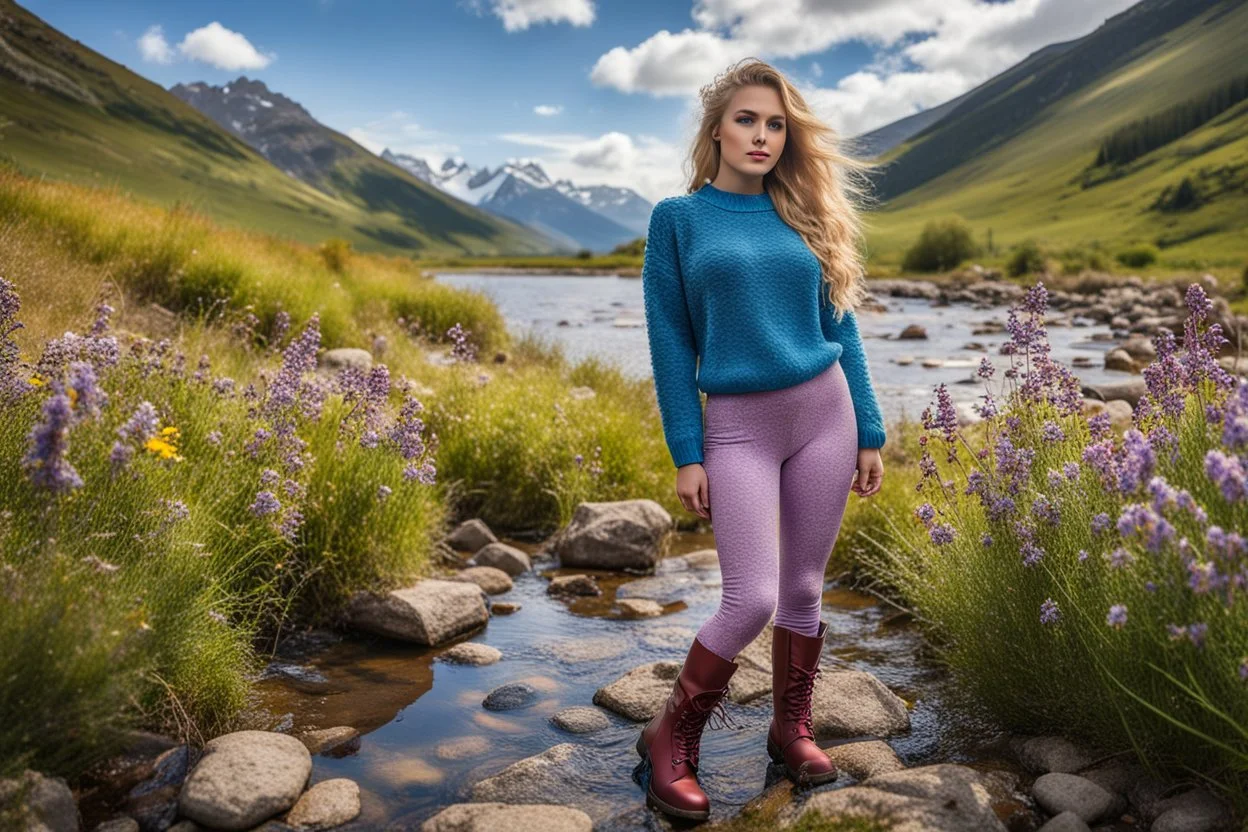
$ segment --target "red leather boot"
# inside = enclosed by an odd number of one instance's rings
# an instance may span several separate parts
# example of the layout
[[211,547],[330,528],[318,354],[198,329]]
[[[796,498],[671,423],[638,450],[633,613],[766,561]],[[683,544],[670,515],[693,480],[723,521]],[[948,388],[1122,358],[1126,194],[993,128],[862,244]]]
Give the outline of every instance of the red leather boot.
[[778,625],[773,628],[772,658],[773,668],[773,718],[769,727],[767,744],[769,756],[776,762],[783,765],[786,775],[799,786],[817,786],[834,780],[838,774],[836,766],[815,743],[812,722],[812,699],[814,682],[819,673],[819,661],[828,624],[821,620],[817,636],[807,636]]
[[737,663],[728,661],[708,649],[695,637],[663,709],[643,729],[635,747],[650,769],[647,805],[676,817],[705,821],[709,816],[709,800],[697,780],[698,761],[702,730],[713,710],[718,716],[723,726],[729,723],[721,701],[727,693],[729,680],[738,667]]

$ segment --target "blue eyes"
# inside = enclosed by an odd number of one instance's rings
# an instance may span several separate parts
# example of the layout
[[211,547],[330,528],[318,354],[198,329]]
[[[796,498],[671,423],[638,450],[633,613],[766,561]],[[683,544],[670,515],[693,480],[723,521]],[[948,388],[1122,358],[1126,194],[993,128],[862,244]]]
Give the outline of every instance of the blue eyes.
[[[743,120],[752,120],[752,117],[746,116],[736,118],[737,122],[741,122]],[[783,129],[783,122],[774,122],[774,121],[770,124],[777,126],[781,129]]]

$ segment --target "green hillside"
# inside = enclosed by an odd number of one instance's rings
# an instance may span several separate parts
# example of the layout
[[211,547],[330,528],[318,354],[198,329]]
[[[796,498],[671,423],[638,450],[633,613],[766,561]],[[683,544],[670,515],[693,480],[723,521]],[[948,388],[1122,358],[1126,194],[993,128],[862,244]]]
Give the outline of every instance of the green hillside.
[[[886,203],[876,218],[871,252],[879,259],[895,262],[932,217],[956,213],[971,223],[981,243],[990,229],[998,249],[1031,237],[1051,248],[1099,244],[1112,251],[1134,243],[1153,243],[1161,249],[1161,265],[1178,268],[1242,266],[1248,254],[1248,101],[1241,101],[1189,133],[1117,168],[1090,171],[1103,139],[1119,127],[1192,100],[1245,71],[1243,44],[1248,41],[1248,4],[1240,0],[1182,3],[1145,0],[1079,41],[1040,53],[982,86],[950,114],[889,154],[891,164],[880,185]],[[1163,211],[1154,206],[1166,188],[1176,189],[1186,176],[1201,190],[1204,202],[1192,210]],[[1160,24],[1182,19],[1174,28],[1159,30]]]
[[430,256],[466,254],[545,253],[553,244],[537,232],[458,201],[375,157],[358,156],[335,172],[335,193],[326,193],[286,175],[245,144],[169,92],[72,40],[9,0],[0,0],[0,153],[27,172],[84,184],[111,186],[169,205],[180,201],[224,222],[311,242],[342,236],[362,249]]

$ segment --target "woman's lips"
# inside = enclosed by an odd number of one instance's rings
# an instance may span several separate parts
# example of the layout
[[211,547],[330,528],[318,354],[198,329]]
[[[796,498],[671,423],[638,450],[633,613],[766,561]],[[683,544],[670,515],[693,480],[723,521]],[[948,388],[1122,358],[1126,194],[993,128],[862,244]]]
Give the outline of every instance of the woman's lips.
[[768,158],[770,154],[763,152],[751,152],[747,154],[753,158],[760,160]]

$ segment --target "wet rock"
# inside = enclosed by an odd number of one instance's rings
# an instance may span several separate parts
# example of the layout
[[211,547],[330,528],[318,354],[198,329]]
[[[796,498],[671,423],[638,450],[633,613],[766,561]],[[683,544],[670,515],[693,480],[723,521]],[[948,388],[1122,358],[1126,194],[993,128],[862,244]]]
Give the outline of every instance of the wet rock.
[[1052,772],[1038,776],[1032,787],[1032,793],[1038,804],[1051,814],[1056,815],[1068,811],[1075,813],[1086,823],[1093,823],[1107,816],[1114,804],[1114,796],[1093,782],[1073,774]]
[[1074,812],[1067,811],[1053,817],[1040,828],[1038,832],[1090,832],[1089,826]]
[[486,737],[478,735],[471,735],[439,743],[435,750],[436,757],[446,760],[457,760],[484,755],[489,751],[490,743]]
[[528,571],[532,568],[531,560],[528,554],[519,548],[500,542],[491,542],[477,550],[473,558],[473,562],[478,565],[500,569],[511,577],[515,577]]
[[297,737],[313,755],[320,754],[332,757],[342,757],[358,751],[360,746],[360,734],[355,728],[348,726],[337,726],[331,728],[315,730],[304,733]]
[[602,589],[598,586],[594,577],[586,574],[555,576],[547,587],[547,594],[554,595],[585,596],[597,596],[602,594]]
[[201,824],[226,830],[245,830],[294,806],[310,775],[312,764],[308,749],[298,740],[288,735],[259,731],[240,731],[215,738],[205,745],[203,756],[187,778],[179,797],[179,809],[182,815]]
[[816,735],[849,738],[865,736],[885,737],[909,731],[910,719],[905,703],[870,673],[862,671],[835,671],[824,673],[816,679],[813,695],[813,727]]
[[626,641],[612,635],[583,639],[571,638],[557,639],[541,643],[538,647],[558,661],[573,664],[600,661],[616,657],[630,650],[632,646]]
[[518,709],[530,706],[537,701],[539,694],[537,688],[526,682],[517,681],[504,684],[492,690],[481,703],[488,710],[502,711]]
[[427,820],[420,828],[420,832],[495,832],[502,829],[515,830],[541,830],[545,832],[592,832],[592,819],[582,811],[572,807],[547,804],[512,804],[497,802],[452,804]]
[[357,368],[364,372],[371,371],[373,359],[369,351],[358,348],[338,348],[327,350],[320,355],[319,368],[334,373],[349,367]]
[[517,761],[493,776],[479,781],[471,787],[470,796],[472,801],[522,804],[542,802],[576,806],[592,818],[605,816],[614,807],[593,789],[594,781],[600,777],[602,764],[594,758],[600,753],[593,747],[562,742],[537,755]]
[[330,688],[330,681],[316,668],[309,665],[301,665],[277,661],[269,663],[259,677],[260,680],[275,679],[281,679],[295,689],[305,693],[316,694],[326,693]]
[[497,538],[485,522],[479,518],[474,518],[461,522],[445,539],[446,543],[455,549],[475,554],[486,545],[497,542]]
[[1133,783],[1146,775],[1145,769],[1137,763],[1124,761],[1120,759],[1110,759],[1089,768],[1083,768],[1075,772],[1086,779],[1090,780],[1111,793],[1124,796],[1128,794]]
[[514,587],[511,577],[503,570],[490,566],[473,566],[464,569],[451,578],[451,580],[474,583],[488,594],[499,594],[509,591]]
[[657,601],[641,598],[625,598],[616,600],[616,604],[627,618],[643,618],[660,616],[664,610]]
[[300,830],[323,830],[338,826],[354,819],[360,814],[360,790],[355,782],[346,778],[334,778],[316,783],[300,797],[285,819],[286,824]]
[[94,832],[139,832],[140,827],[137,821],[129,817],[120,817],[98,824],[95,828]]
[[447,662],[480,666],[492,664],[500,660],[502,656],[501,650],[479,642],[463,642],[442,653],[439,657]]
[[1149,775],[1144,775],[1132,783],[1128,791],[1128,799],[1130,804],[1145,822],[1150,822],[1157,817],[1167,788],[1165,783],[1156,778]]
[[1107,352],[1104,359],[1104,368],[1108,370],[1114,370],[1134,373],[1137,369],[1136,362],[1127,351],[1121,348],[1116,348]]
[[883,774],[903,770],[905,766],[891,746],[879,739],[869,741],[851,742],[824,748],[825,753],[840,770],[861,781],[878,774]]
[[204,832],[204,828],[190,820],[182,820],[168,828],[168,832]]
[[864,818],[877,821],[887,817],[889,829],[895,832],[965,832],[970,829],[985,832],[1005,832],[1005,827],[993,812],[991,795],[973,769],[953,764],[940,764],[872,776],[859,785],[832,791],[817,792],[799,807],[782,814],[786,826],[797,816],[817,811],[828,817]]
[[519,611],[522,607],[521,602],[505,601],[495,601],[490,606],[490,611],[492,615],[509,615]]
[[927,330],[922,326],[917,324],[910,324],[903,329],[897,336],[897,340],[923,340],[928,338]]
[[1094,366],[1093,359],[1089,356],[1080,355],[1074,357],[1071,362],[1072,366],[1076,368],[1090,368]]
[[899,356],[892,360],[899,366],[911,366],[916,360],[914,356],[907,355],[905,356]]
[[1123,381],[1096,385],[1083,385],[1083,394],[1088,397],[1104,401],[1125,400],[1133,407],[1137,406],[1140,398],[1148,391],[1143,377]]
[[622,584],[616,591],[616,599],[636,598],[653,600],[662,606],[684,600],[702,588],[703,584],[694,576],[687,574],[670,574],[645,577]]
[[585,734],[607,729],[610,725],[610,721],[600,709],[583,706],[574,706],[559,711],[550,717],[551,722],[563,730],[576,734]]
[[631,720],[639,722],[648,721],[662,708],[671,691],[682,666],[681,662],[662,660],[644,664],[629,671],[619,678],[596,691],[592,699],[593,703],[617,713]]
[[766,624],[756,637],[739,652],[735,660],[742,668],[751,667],[767,674],[771,674],[772,666],[771,655],[774,630],[774,619]]
[[1157,353],[1154,346],[1146,336],[1136,333],[1127,338],[1120,347],[1138,363],[1146,364],[1156,359]]
[[946,363],[945,359],[934,357],[926,357],[921,360],[921,366],[930,369],[935,369],[944,367]]
[[191,749],[188,745],[180,745],[165,751],[155,760],[148,777],[130,789],[122,806],[124,813],[135,820],[144,831],[164,829],[176,818],[178,810],[178,794],[192,766],[199,759],[200,751]]
[[772,690],[772,678],[770,672],[763,672],[748,666],[740,666],[730,679],[728,699],[738,704],[745,704],[768,695]]
[[654,649],[663,650],[679,651],[683,662],[683,658],[697,632],[694,628],[676,625],[663,625],[661,626],[649,626],[641,629],[640,638],[645,645]]
[[1198,787],[1162,801],[1158,807],[1159,813],[1150,828],[1150,832],[1230,832],[1234,827],[1234,820],[1229,808],[1206,790]]
[[13,817],[25,824],[24,828],[33,832],[76,832],[80,829],[77,809],[72,792],[63,778],[46,776],[33,770],[25,770],[20,777],[0,780],[0,807],[7,807],[17,794],[22,794],[21,802],[12,808]]
[[663,559],[659,566],[672,571],[695,570],[719,570],[719,562],[717,550],[712,548],[698,550],[679,556],[671,556]]
[[1005,330],[1004,324],[998,321],[986,321],[977,325],[972,328],[972,335],[978,336],[1003,334]]
[[569,524],[557,533],[548,546],[559,558],[562,566],[604,569],[652,569],[658,561],[661,543],[673,526],[672,516],[656,501],[647,498],[605,502],[583,502],[578,505]]
[[407,588],[380,594],[366,591],[357,592],[350,600],[347,612],[348,622],[356,628],[376,634],[429,646],[437,645],[484,625],[489,617],[482,590],[476,584],[427,578]]
[[1030,771],[1039,774],[1054,772],[1065,773],[1073,773],[1092,764],[1092,756],[1064,737],[1056,736],[1041,736],[1026,739],[1019,744],[1017,751],[1020,763]]

